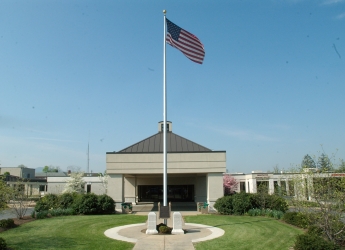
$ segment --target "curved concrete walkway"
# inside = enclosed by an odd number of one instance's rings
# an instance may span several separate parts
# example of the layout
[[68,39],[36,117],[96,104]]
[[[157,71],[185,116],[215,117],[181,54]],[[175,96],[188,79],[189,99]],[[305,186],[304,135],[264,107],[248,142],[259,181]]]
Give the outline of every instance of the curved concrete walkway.
[[141,231],[147,228],[146,223],[141,223],[139,224],[134,224],[117,227],[112,228],[105,231],[104,234],[108,237],[113,239],[135,243],[133,250],[159,250],[163,249],[168,250],[194,250],[193,243],[209,240],[222,236],[224,234],[224,230],[215,227],[199,224],[190,223],[186,223],[182,228],[187,230],[187,233],[182,235],[147,235]]

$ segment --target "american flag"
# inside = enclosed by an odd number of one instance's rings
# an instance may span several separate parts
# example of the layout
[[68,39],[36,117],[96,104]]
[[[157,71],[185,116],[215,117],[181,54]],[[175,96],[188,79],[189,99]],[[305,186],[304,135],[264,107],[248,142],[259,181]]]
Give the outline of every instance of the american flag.
[[181,28],[173,23],[167,19],[166,18],[167,24],[167,28],[168,30],[166,38],[166,42],[179,50],[187,57],[191,60],[197,63],[202,64],[205,54],[204,46],[196,36]]

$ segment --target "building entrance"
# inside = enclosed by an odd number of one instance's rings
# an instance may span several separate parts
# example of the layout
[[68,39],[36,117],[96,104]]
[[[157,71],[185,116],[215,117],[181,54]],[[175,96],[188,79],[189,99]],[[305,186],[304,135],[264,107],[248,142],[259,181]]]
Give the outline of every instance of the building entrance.
[[[192,202],[194,201],[194,185],[168,185],[167,190],[167,198],[168,202],[173,201],[177,201],[181,202],[185,201]],[[141,202],[153,202],[158,201],[162,202],[163,200],[163,185],[139,185],[138,188],[138,201]]]

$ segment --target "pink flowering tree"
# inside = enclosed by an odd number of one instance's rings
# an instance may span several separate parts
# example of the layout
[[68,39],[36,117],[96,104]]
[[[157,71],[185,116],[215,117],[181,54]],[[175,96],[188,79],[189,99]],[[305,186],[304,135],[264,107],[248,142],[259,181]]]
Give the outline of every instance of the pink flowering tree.
[[234,177],[228,174],[224,174],[226,175],[223,175],[223,179],[224,195],[228,195],[234,193],[237,188],[238,183]]

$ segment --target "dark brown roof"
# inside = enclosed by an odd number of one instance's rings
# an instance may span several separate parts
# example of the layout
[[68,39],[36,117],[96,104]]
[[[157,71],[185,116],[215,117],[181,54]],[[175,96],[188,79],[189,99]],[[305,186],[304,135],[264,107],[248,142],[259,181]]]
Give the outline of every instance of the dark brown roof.
[[[213,151],[203,146],[191,141],[171,132],[167,132],[167,152],[208,152]],[[116,153],[156,153],[163,152],[163,133],[160,132],[150,137],[132,145]]]

